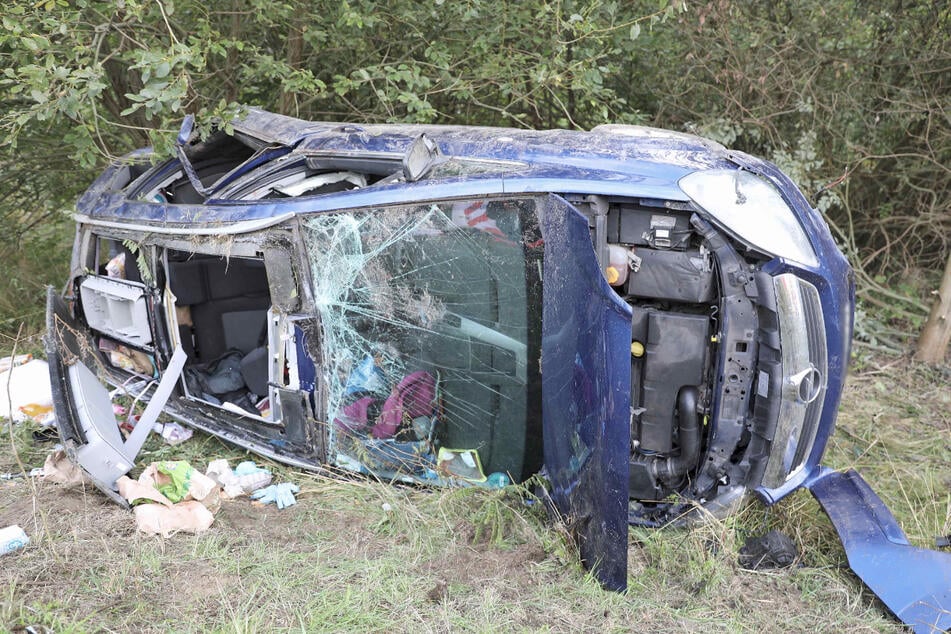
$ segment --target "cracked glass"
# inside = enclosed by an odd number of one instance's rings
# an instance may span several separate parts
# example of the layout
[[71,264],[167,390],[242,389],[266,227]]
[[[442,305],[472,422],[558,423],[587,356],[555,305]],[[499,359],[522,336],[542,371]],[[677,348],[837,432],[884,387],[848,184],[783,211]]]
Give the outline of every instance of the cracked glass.
[[416,480],[498,485],[528,476],[541,466],[541,436],[539,370],[541,326],[541,267],[543,248],[533,198],[503,199],[494,198],[443,202],[320,215],[303,222],[316,306],[321,324],[321,373],[325,389],[331,460],[341,467],[381,476]]

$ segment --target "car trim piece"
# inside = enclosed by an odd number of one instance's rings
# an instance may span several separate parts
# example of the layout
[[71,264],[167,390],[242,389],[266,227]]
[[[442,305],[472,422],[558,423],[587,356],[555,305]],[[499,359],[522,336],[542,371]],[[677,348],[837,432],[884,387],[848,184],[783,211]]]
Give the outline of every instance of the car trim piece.
[[[894,614],[918,634],[930,634],[951,629],[951,554],[918,548],[911,545],[895,519],[883,502],[856,471],[838,472],[825,468],[806,485],[830,518],[845,549],[850,567]],[[910,583],[908,575],[913,575],[914,581]]]
[[268,228],[282,223],[298,215],[295,211],[261,219],[241,221],[204,228],[188,227],[171,227],[163,225],[149,224],[142,224],[126,222],[101,220],[84,214],[74,214],[74,218],[77,223],[93,226],[168,235],[226,235],[250,233]]

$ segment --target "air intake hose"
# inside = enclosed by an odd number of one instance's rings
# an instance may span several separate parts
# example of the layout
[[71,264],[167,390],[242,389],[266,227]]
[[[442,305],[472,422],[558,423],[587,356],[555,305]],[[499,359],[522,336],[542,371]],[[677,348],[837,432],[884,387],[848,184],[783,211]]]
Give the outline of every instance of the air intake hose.
[[655,458],[651,464],[651,471],[655,478],[663,481],[682,476],[697,465],[700,452],[700,435],[699,416],[697,410],[697,404],[699,396],[698,389],[692,386],[686,386],[680,389],[677,400],[679,415],[679,435],[680,455],[676,456]]

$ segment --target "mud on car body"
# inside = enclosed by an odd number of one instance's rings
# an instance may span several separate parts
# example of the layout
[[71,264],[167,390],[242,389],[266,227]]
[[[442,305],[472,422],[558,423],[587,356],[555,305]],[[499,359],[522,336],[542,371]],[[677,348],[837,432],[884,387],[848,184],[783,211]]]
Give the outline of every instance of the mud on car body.
[[801,486],[809,487],[831,515],[851,557],[863,549],[926,562],[922,583],[909,591],[893,588],[882,565],[852,566],[897,615],[914,625],[948,623],[948,558],[910,547],[887,510],[856,473],[836,474],[819,466],[832,432],[848,360],[853,308],[852,273],[821,218],[786,176],[769,163],[689,135],[632,126],[601,126],[589,132],[516,130],[462,127],[313,123],[253,110],[227,133],[196,141],[184,125],[176,158],[153,165],[144,150],[106,170],[79,201],[71,276],[62,296],[50,291],[48,346],[61,434],[75,461],[114,499],[115,480],[130,469],[143,437],[119,435],[106,385],[150,403],[142,419],[148,424],[159,412],[275,459],[310,469],[325,465],[412,482],[495,486],[540,474],[579,542],[582,559],[609,589],[626,587],[627,525],[660,525],[694,514],[728,512],[750,491],[770,505]]

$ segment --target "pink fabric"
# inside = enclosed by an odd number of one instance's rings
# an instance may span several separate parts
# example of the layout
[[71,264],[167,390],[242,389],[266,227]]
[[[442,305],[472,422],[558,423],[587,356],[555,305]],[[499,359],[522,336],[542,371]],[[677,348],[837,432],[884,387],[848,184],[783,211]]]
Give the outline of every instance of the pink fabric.
[[390,438],[394,436],[405,418],[410,419],[433,413],[435,394],[435,380],[428,372],[418,371],[405,376],[392,392],[385,402],[380,415],[376,423],[371,430],[373,437],[380,439]]
[[341,417],[334,420],[336,425],[340,428],[352,431],[361,431],[369,424],[368,411],[371,405],[377,400],[372,397],[368,396],[359,399],[343,407],[341,411]]

